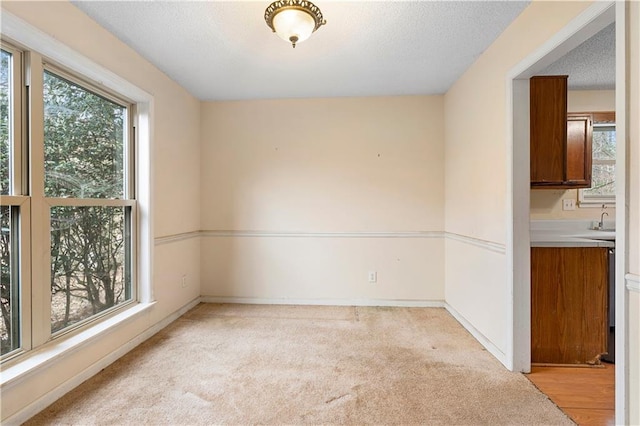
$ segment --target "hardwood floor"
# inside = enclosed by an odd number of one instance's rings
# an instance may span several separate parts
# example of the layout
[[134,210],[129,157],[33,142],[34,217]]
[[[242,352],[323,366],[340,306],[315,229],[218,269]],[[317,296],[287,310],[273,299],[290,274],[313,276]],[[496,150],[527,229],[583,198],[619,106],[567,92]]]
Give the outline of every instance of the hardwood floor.
[[613,364],[603,363],[604,368],[555,367],[537,366],[532,366],[532,371],[527,376],[539,390],[546,394],[549,398],[577,423],[582,426],[592,426],[615,425],[615,368]]

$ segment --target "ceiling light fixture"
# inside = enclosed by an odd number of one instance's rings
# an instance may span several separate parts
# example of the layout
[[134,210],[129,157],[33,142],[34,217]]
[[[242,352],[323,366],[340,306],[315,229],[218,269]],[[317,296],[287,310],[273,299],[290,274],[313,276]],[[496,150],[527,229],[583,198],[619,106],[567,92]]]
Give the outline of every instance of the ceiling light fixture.
[[321,11],[318,7],[311,2],[306,0],[277,0],[268,6],[265,12],[265,20],[267,24],[278,36],[284,40],[292,43],[294,49],[296,44],[305,40],[321,26],[326,24]]

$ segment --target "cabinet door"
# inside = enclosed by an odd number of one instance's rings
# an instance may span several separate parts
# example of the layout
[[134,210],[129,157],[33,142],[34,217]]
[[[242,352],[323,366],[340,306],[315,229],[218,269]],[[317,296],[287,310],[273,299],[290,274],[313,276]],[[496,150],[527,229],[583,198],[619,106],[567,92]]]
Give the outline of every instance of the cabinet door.
[[599,356],[606,352],[608,325],[607,321],[608,285],[608,248],[531,248],[531,359],[533,363],[572,364],[599,363]]
[[567,120],[566,168],[565,183],[576,188],[588,188],[591,186],[592,154],[592,119],[590,115],[580,114],[569,114]]
[[539,185],[561,185],[565,177],[565,145],[567,137],[567,76],[535,76],[530,79],[530,151],[531,165],[530,174],[532,186]]

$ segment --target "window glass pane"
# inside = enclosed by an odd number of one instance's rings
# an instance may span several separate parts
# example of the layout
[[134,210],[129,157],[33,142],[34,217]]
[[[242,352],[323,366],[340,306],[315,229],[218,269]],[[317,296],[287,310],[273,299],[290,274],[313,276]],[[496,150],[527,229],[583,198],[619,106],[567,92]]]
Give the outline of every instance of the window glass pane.
[[51,207],[51,253],[52,331],[53,333],[131,299],[130,233],[128,232],[130,207],[62,207]]
[[17,242],[16,238],[17,234],[17,208],[6,206],[0,206],[0,304],[2,316],[0,323],[0,335],[1,347],[0,354],[3,355],[20,347],[19,312],[19,295],[17,277]]
[[592,148],[593,152],[592,157],[595,160],[616,160],[616,135],[615,128],[611,127],[594,127],[593,132],[593,137]]
[[591,188],[583,190],[583,198],[586,200],[590,199],[610,201],[615,198],[615,179],[616,137],[615,126],[611,125],[605,126],[594,126],[593,131],[592,154],[593,161],[592,168],[592,184]]
[[598,197],[596,198],[606,197],[608,198],[615,197],[615,165],[599,164],[592,164],[592,187],[584,190],[584,196],[591,198]]
[[12,55],[2,49],[0,52],[0,194],[6,195],[9,194],[10,182],[10,169],[11,159],[10,161],[11,145],[10,137],[11,131],[11,115],[10,110],[12,102],[11,89],[11,63]]
[[126,114],[126,108],[91,92],[46,70],[44,77],[45,194],[49,197],[98,198],[124,198],[124,161]]

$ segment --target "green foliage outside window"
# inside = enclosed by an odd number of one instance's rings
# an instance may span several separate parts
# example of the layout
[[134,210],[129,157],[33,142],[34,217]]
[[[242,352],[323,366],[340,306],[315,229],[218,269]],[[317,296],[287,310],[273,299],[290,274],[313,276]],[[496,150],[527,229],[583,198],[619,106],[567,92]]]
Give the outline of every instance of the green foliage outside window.
[[615,167],[616,151],[616,136],[615,127],[594,127],[592,142],[592,187],[584,190],[584,197],[597,199],[604,197],[611,198],[615,197],[615,185],[616,171]]
[[11,54],[2,50],[0,53],[0,194],[5,195],[9,194],[9,169],[10,161],[9,157],[10,147],[9,131],[10,107],[10,70]]
[[[44,80],[45,192],[46,197],[76,198],[121,199],[125,197],[125,179],[124,175],[126,108],[91,92],[52,73],[46,72]],[[52,333],[112,307],[131,298],[128,260],[130,235],[126,224],[127,208],[102,206],[80,207],[59,206],[51,208],[51,259]]]

